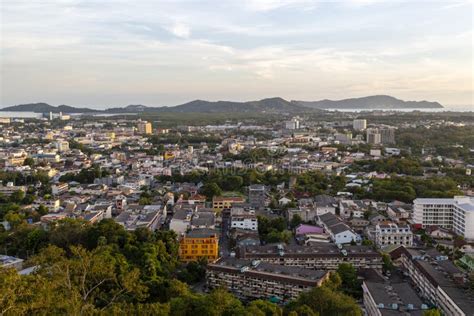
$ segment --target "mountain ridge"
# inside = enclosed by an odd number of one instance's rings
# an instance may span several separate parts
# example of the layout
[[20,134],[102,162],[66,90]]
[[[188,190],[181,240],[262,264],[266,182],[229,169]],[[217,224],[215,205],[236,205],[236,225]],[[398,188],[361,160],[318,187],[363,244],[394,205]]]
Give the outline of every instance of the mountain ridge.
[[11,111],[45,113],[50,112],[57,113],[61,112],[66,113],[128,113],[151,112],[191,112],[214,113],[222,112],[245,113],[253,112],[266,113],[295,113],[319,111],[327,109],[400,109],[431,108],[444,108],[439,102],[419,101],[406,101],[386,95],[375,95],[366,97],[337,100],[324,99],[319,101],[300,101],[296,100],[288,101],[280,97],[265,98],[260,100],[240,102],[234,101],[217,101],[195,100],[174,106],[151,107],[139,104],[133,104],[122,107],[114,107],[103,110],[77,107],[65,105],[53,106],[43,102],[16,105],[3,108],[0,111]]

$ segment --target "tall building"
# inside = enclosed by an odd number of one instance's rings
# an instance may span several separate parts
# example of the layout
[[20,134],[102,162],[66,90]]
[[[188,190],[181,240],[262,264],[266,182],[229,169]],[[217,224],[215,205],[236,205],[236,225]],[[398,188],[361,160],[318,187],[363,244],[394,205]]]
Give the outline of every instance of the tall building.
[[376,145],[381,144],[381,134],[379,130],[375,128],[370,128],[366,130],[367,138],[367,143],[369,144]]
[[365,130],[367,127],[367,120],[365,119],[354,119],[353,122],[353,129],[357,131]]
[[391,144],[395,144],[395,128],[389,127],[385,127],[380,129],[381,139],[382,144],[387,145]]
[[143,134],[152,134],[152,127],[151,123],[150,123],[146,121],[139,121],[137,126],[138,132],[138,133]]
[[265,206],[266,194],[266,189],[264,185],[256,184],[254,185],[250,185],[248,195],[249,193],[249,202],[252,207],[257,208],[261,208]]
[[291,130],[299,129],[300,127],[300,122],[298,118],[295,117],[290,120],[291,121],[286,121],[285,124],[285,128]]
[[202,228],[204,229],[194,229],[187,233],[180,239],[179,244],[179,257],[181,261],[186,262],[197,261],[202,258],[207,258],[208,262],[212,262],[218,259],[219,255],[218,247],[219,239],[217,231],[210,229]]
[[419,198],[414,200],[414,209],[413,222],[423,228],[431,226],[437,226],[453,230],[457,234],[462,236],[469,241],[474,241],[474,197],[461,196],[457,196],[451,199],[449,198]]

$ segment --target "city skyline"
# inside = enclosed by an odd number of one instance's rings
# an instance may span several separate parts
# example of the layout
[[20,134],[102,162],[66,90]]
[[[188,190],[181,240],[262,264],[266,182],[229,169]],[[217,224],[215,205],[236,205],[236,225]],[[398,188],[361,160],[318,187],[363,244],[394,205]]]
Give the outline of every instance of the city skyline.
[[446,106],[473,104],[472,40],[472,1],[442,2],[330,1],[302,1],[184,2],[159,2],[139,1],[131,5],[124,1],[107,2],[70,0],[54,3],[2,2],[1,77],[1,107],[22,103],[41,102],[98,108],[139,104],[154,106],[177,105],[194,99],[247,101],[276,96],[302,100],[341,99],[386,93],[400,99],[437,101]]

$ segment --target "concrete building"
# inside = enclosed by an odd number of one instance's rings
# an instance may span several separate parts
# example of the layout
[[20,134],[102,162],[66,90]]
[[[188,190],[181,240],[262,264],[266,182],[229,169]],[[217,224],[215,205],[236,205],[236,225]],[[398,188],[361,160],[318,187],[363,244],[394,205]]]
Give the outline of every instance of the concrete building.
[[206,275],[207,284],[211,288],[218,288],[223,287],[235,295],[240,299],[245,300],[261,299],[274,301],[280,303],[284,303],[296,298],[303,292],[308,291],[315,287],[321,286],[325,280],[329,278],[329,271],[318,270],[318,271],[269,263],[257,260],[247,260],[232,258],[225,258],[218,261],[207,266]]
[[469,241],[474,241],[474,198],[465,196],[457,196],[451,199],[449,198],[419,198],[414,200],[414,210],[413,219],[414,223],[424,228],[426,227],[435,226],[451,229],[457,234],[462,236]]
[[369,144],[376,145],[381,144],[381,135],[378,129],[372,128],[368,128],[366,132],[367,137],[366,138],[367,143]]
[[357,131],[361,131],[366,129],[367,127],[367,120],[365,119],[354,119],[353,122],[353,129]]
[[343,222],[335,215],[331,213],[327,213],[318,217],[318,224],[321,225],[330,236],[332,241],[337,244],[344,244],[360,241],[360,236],[353,231],[348,225]]
[[397,260],[401,265],[405,274],[409,276],[416,287],[420,295],[441,310],[442,314],[448,316],[464,316],[473,315],[474,297],[464,287],[463,281],[465,276],[463,272],[456,267],[452,262],[435,250],[423,252],[413,249],[408,249],[402,246],[398,248],[390,253],[392,259]]
[[375,230],[375,243],[377,247],[382,248],[391,245],[402,245],[410,248],[413,244],[413,233],[408,225],[399,225],[392,223],[382,223],[376,225]]
[[218,246],[219,242],[219,235],[216,230],[208,229],[194,229],[187,233],[182,237],[180,238],[179,245],[179,257],[181,261],[186,262],[197,261],[202,258],[206,258],[210,262],[217,260],[219,256],[219,250]]
[[151,123],[150,123],[146,121],[139,121],[137,125],[137,129],[139,134],[152,134],[152,127]]
[[126,230],[131,231],[135,230],[138,228],[146,228],[152,231],[154,231],[159,228],[160,224],[165,220],[166,214],[164,210],[162,205],[125,205],[126,209],[121,212],[118,216],[114,218],[115,221],[125,227]]
[[26,192],[27,190],[26,186],[16,186],[12,183],[14,182],[8,182],[6,186],[2,185],[0,185],[0,194],[1,194],[8,197],[14,193],[18,191]]
[[249,202],[252,207],[257,208],[261,208],[265,207],[266,195],[266,189],[264,185],[256,184],[252,185],[250,185],[248,191]]
[[214,211],[221,211],[225,209],[229,209],[231,208],[233,204],[240,204],[245,202],[245,199],[241,197],[226,197],[222,196],[220,197],[214,197],[213,200],[213,207]]
[[261,260],[270,263],[303,268],[319,270],[336,270],[341,263],[349,263],[358,269],[371,268],[382,271],[382,257],[379,253],[368,246],[337,246],[333,243],[326,243],[322,242],[313,244],[309,246],[273,244],[260,246],[254,246],[242,247],[238,249],[238,257],[242,259]]
[[60,195],[64,193],[68,192],[69,188],[69,187],[68,183],[56,183],[58,184],[54,184],[51,186],[52,194],[55,195]]
[[246,230],[250,230],[257,231],[258,229],[258,221],[254,210],[247,210],[241,207],[232,207],[230,215],[230,228],[237,228]]

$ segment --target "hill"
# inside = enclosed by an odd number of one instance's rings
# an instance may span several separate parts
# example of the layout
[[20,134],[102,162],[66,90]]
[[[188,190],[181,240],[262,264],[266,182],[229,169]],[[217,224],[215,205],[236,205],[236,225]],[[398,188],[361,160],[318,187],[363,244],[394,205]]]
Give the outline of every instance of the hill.
[[339,100],[326,100],[328,99],[317,101],[290,101],[294,104],[317,109],[403,109],[426,108],[444,108],[439,102],[419,101],[405,101],[386,95],[376,95],[374,96],[370,96],[358,98],[354,98]]
[[8,111],[27,112],[42,113],[46,113],[50,112],[57,113],[61,112],[66,113],[80,113],[101,112],[93,109],[85,108],[78,108],[66,105],[60,105],[56,107],[45,103],[31,103],[29,104],[23,104],[11,106],[0,109],[0,111]]

